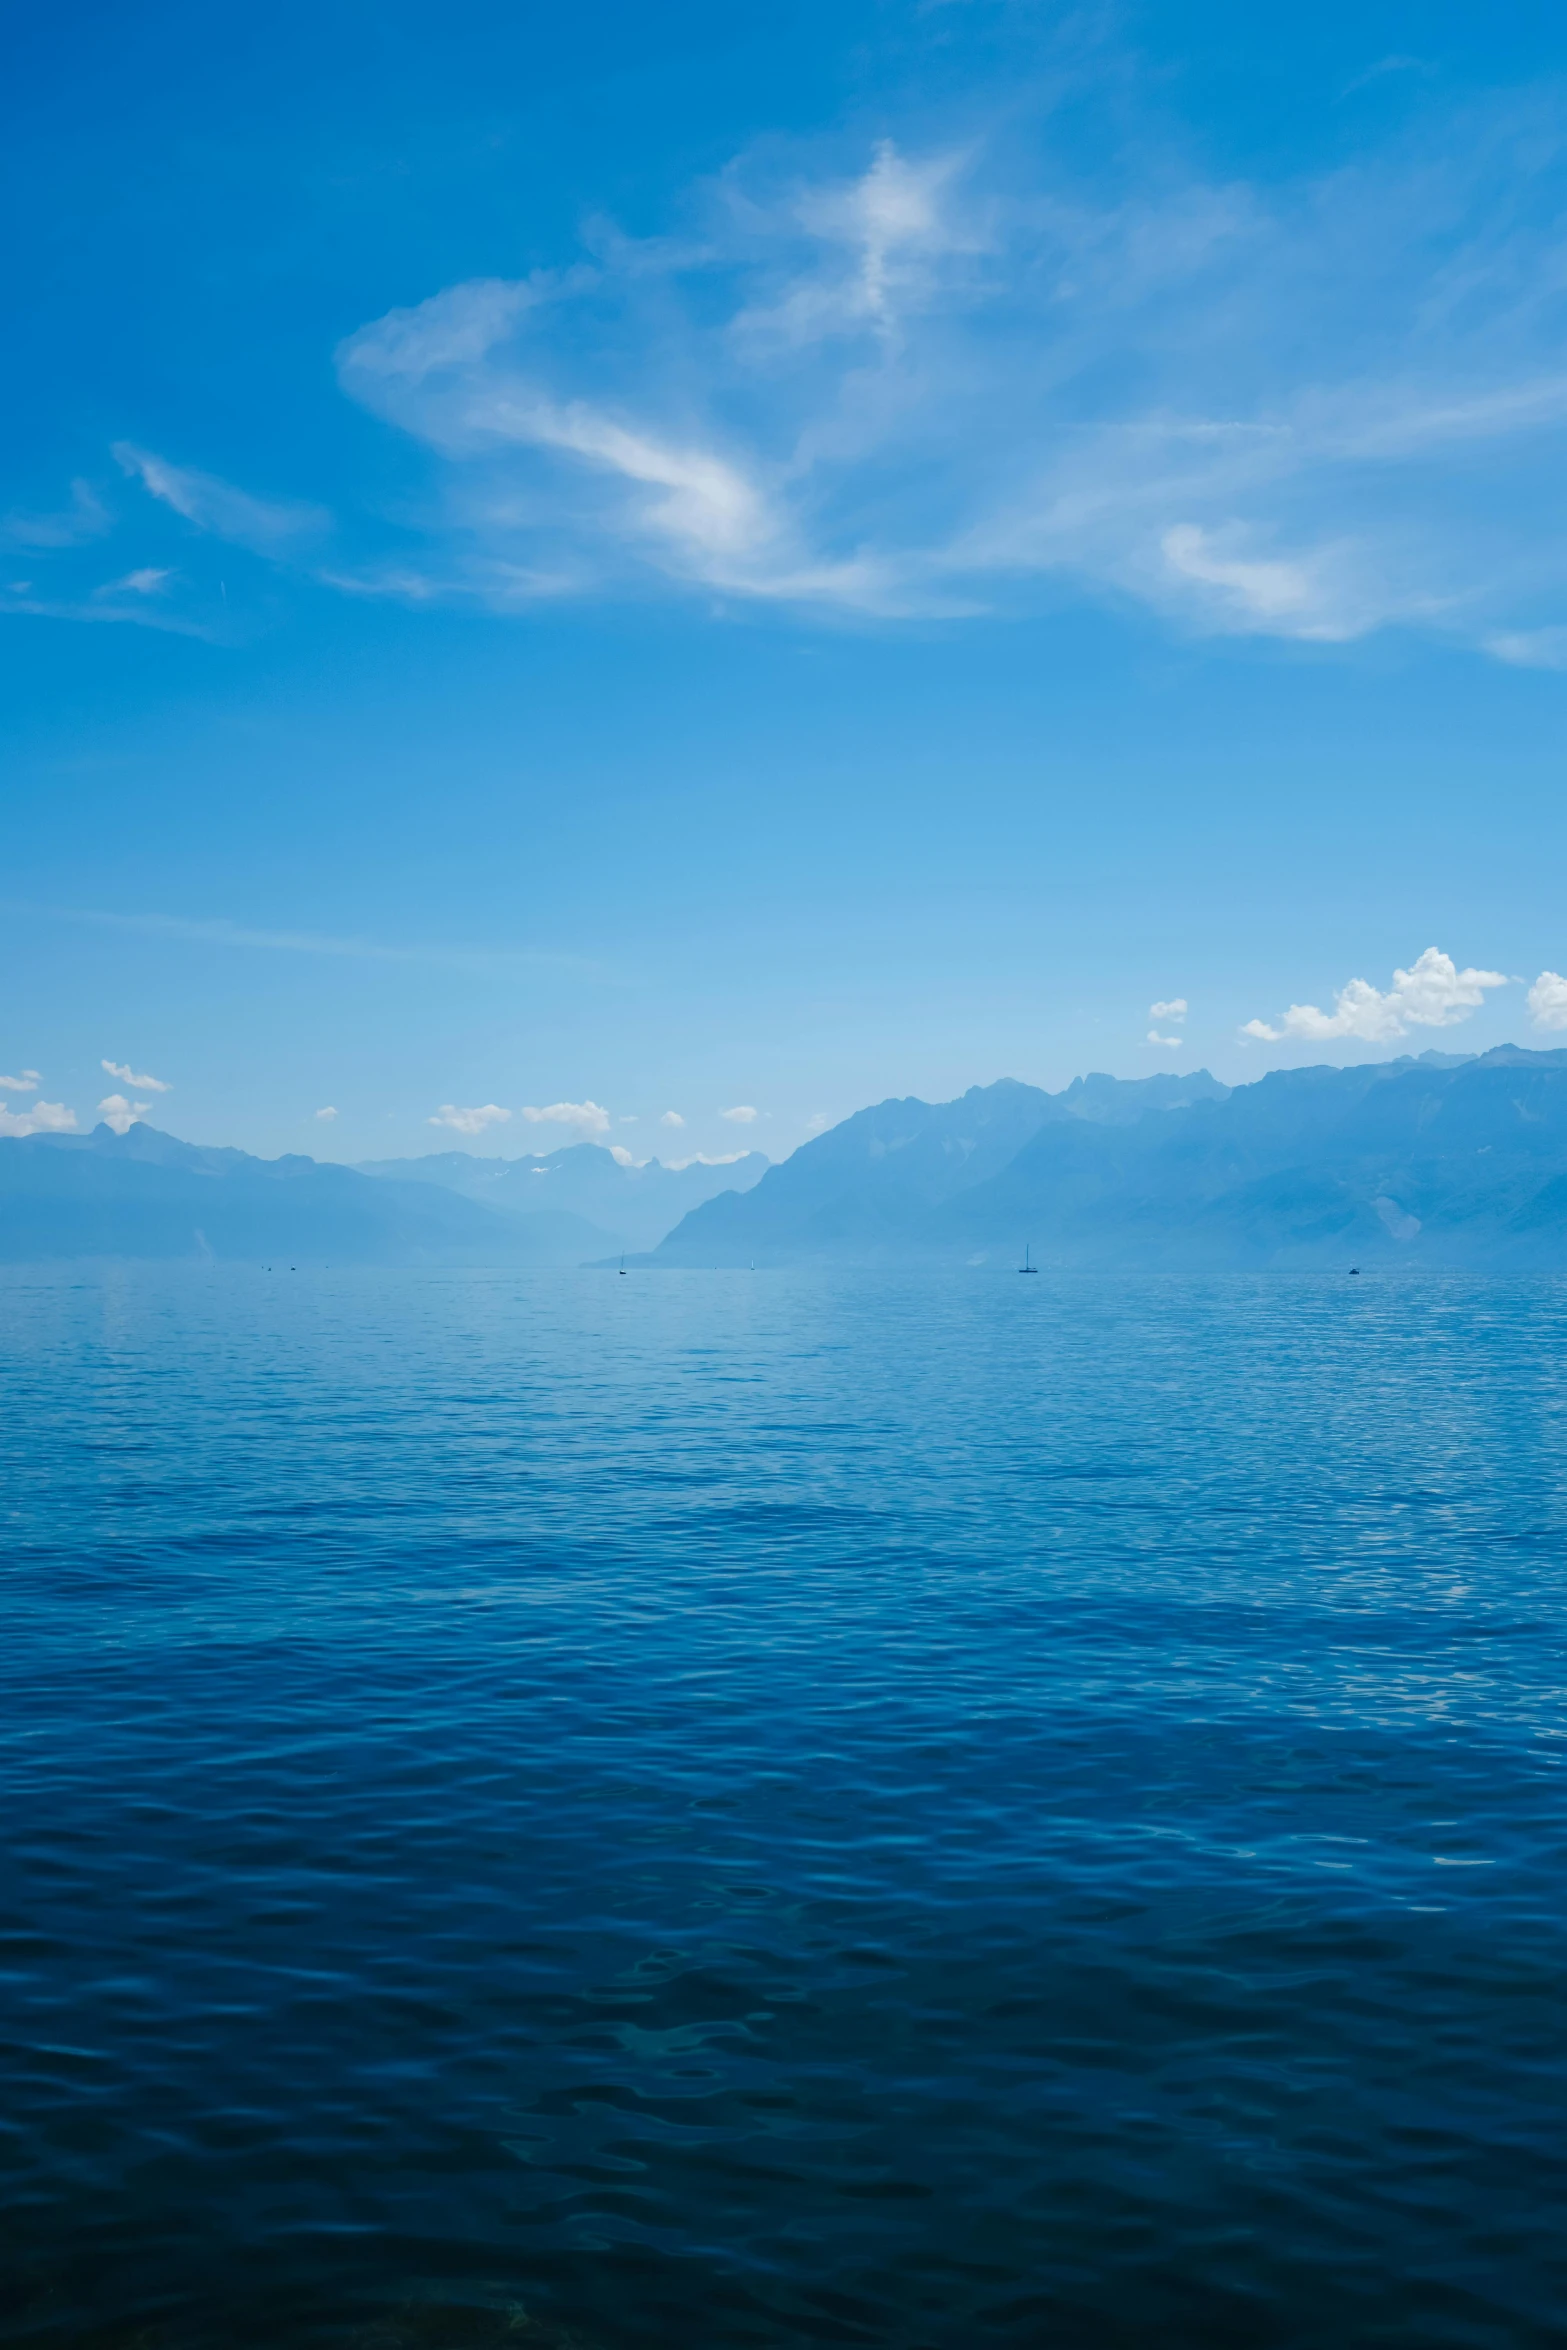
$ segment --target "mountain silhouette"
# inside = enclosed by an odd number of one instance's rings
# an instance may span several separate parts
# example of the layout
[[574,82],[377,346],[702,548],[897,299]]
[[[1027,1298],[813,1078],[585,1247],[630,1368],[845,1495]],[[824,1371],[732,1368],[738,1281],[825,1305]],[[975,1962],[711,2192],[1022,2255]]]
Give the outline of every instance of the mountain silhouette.
[[354,1170],[293,1155],[265,1161],[239,1150],[194,1145],[137,1123],[121,1136],[103,1124],[83,1136],[53,1134],[0,1140],[0,1262],[87,1257],[239,1259],[293,1264],[490,1266],[576,1264],[618,1245],[615,1233],[569,1211],[507,1216],[430,1184],[378,1180]]
[[1007,1264],[1029,1243],[1040,1265],[1212,1269],[1335,1263],[1350,1250],[1357,1261],[1528,1268],[1567,1263],[1567,1052],[1504,1047],[1473,1058],[1437,1054],[1354,1068],[1283,1070],[1230,1090],[1201,1070],[1189,1078],[1083,1079],[1056,1096],[1007,1080],[939,1105],[896,1099],[862,1112],[799,1150],[742,1197],[719,1197],[688,1215],[648,1260],[663,1265],[918,1261]]
[[509,1215],[564,1211],[606,1227],[629,1249],[650,1250],[692,1209],[721,1191],[747,1189],[764,1175],[770,1163],[765,1153],[748,1151],[727,1164],[706,1164],[693,1160],[679,1167],[666,1167],[655,1157],[640,1165],[622,1163],[603,1145],[582,1143],[545,1154],[511,1160],[452,1151],[411,1158],[361,1163],[360,1172],[377,1177],[436,1185]]

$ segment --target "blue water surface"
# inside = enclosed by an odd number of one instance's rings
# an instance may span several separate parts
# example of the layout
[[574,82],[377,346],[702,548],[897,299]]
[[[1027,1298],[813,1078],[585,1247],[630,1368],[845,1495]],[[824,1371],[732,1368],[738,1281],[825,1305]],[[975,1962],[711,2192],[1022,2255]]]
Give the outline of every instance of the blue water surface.
[[1540,2345],[1567,2340],[1567,1788],[1563,1787],[1567,1283],[1430,1277],[1116,1282],[972,1274],[395,1274],[151,1268],[7,1272],[0,1390],[4,1859],[0,1923],[0,2310],[9,2340],[105,2345],[731,2346]]

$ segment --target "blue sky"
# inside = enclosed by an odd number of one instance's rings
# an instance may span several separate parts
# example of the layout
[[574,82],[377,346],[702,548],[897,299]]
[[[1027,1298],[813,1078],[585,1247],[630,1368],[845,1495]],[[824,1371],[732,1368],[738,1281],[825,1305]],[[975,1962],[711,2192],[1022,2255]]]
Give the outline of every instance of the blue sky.
[[1067,10],[956,0],[914,6],[280,5],[263,12],[67,5],[14,24],[4,160],[12,324],[0,538],[6,792],[0,1126],[92,1120],[107,1099],[197,1138],[352,1158],[461,1143],[513,1152],[592,1133],[638,1155],[791,1148],[814,1127],[884,1094],[1206,1064],[1231,1081],[1297,1061],[1567,1040],[1563,716],[1567,701],[1567,33],[1545,7],[1331,6],[1298,23],[1234,4]]

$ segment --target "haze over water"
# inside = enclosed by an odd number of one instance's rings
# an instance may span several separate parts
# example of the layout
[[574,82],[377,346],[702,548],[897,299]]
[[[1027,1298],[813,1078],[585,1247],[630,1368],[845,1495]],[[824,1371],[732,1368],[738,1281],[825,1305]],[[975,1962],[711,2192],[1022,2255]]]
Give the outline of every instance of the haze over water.
[[5,1529],[0,2254],[12,2338],[196,2345],[328,2340],[686,2345],[1542,2345],[1559,2341],[1563,2289],[1563,1642],[1567,1281],[1325,1278],[1146,1282],[887,1275],[325,1274],[152,1268],[10,1274],[0,1392]]

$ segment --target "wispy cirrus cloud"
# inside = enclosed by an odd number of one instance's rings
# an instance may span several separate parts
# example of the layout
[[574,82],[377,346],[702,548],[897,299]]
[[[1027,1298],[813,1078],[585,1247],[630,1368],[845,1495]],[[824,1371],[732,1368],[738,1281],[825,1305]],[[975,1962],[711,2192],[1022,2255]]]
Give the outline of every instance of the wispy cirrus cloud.
[[551,949],[460,947],[435,944],[398,944],[356,936],[256,926],[219,918],[186,917],[155,912],[44,906],[13,900],[0,900],[0,912],[132,933],[196,945],[411,964],[428,964],[492,974],[553,969],[586,977],[604,977],[605,966],[591,957]]
[[473,279],[365,324],[337,353],[343,388],[430,453],[430,506],[421,555],[361,569],[354,590],[522,605],[531,597],[649,585],[890,617],[1012,608],[1060,587],[1144,606],[1183,629],[1339,644],[1395,622],[1443,632],[1511,662],[1555,667],[1567,630],[1566,370],[1558,360],[1556,221],[1567,196],[1567,100],[1549,90],[1437,114],[1339,171],[1271,185],[1206,180],[1184,162],[1176,134],[1103,142],[1107,163],[1077,168],[1046,118],[1026,140],[1011,122],[918,148],[890,142],[835,164],[770,148],[694,189],[669,235],[638,241],[596,222],[571,264],[515,280]]
[[162,593],[175,575],[170,567],[142,566],[101,585],[92,592],[99,598],[130,594],[145,597]]
[[304,502],[262,499],[214,475],[177,464],[124,440],[115,444],[112,452],[125,474],[139,480],[148,493],[202,531],[258,554],[275,557],[329,528],[331,518],[322,509]]
[[57,511],[31,514],[14,513],[0,520],[0,543],[43,552],[52,552],[77,547],[102,535],[112,528],[112,519],[100,496],[87,480],[79,478],[71,483],[68,504]]

